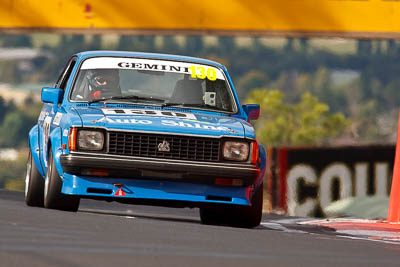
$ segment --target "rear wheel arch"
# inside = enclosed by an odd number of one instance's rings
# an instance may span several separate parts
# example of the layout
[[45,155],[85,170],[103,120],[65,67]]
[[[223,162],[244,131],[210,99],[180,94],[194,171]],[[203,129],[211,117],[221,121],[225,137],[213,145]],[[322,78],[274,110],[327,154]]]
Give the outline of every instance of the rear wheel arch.
[[32,159],[37,167],[38,172],[39,172],[43,179],[44,179],[45,173],[42,164],[40,160],[40,148],[39,144],[38,125],[34,125],[29,132],[28,139],[28,146],[30,150]]
[[49,165],[49,157],[50,151],[52,152],[53,156],[53,158],[55,161],[56,168],[59,174],[62,175],[63,171],[60,164],[59,163],[59,157],[60,153],[62,153],[62,141],[61,127],[54,128],[50,135],[47,144],[47,153],[46,151],[47,161]]

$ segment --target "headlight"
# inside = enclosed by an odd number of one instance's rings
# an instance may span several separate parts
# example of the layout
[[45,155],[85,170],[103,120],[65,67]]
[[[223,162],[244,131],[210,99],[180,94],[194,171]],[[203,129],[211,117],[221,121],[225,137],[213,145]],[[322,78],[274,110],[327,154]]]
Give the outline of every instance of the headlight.
[[223,154],[224,158],[228,160],[243,161],[247,160],[249,153],[249,147],[248,143],[245,142],[227,141],[224,143],[223,150]]
[[102,132],[96,131],[83,130],[79,130],[78,133],[78,147],[79,149],[88,150],[94,150],[98,151],[103,149],[104,141],[104,136]]

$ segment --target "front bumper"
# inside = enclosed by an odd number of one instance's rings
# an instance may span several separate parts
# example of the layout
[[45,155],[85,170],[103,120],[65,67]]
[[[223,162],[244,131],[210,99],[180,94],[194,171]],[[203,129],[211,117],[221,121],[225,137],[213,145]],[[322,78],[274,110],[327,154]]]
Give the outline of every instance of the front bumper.
[[203,184],[214,184],[215,178],[240,179],[243,181],[242,186],[248,186],[253,184],[260,175],[260,169],[255,166],[248,163],[234,163],[200,162],[153,158],[145,158],[122,156],[105,154],[85,153],[74,153],[60,156],[60,162],[64,172],[69,174],[78,175],[88,175],[91,171],[96,170],[106,171],[108,177],[114,177],[149,180],[173,180],[177,182],[189,182]]
[[[85,177],[67,174],[63,174],[63,185],[61,191],[64,194],[78,196],[82,198],[102,199],[109,201],[116,201],[131,204],[140,204],[177,207],[202,207],[210,205],[242,205],[249,206],[252,192],[256,189],[252,187],[232,187],[201,184],[186,183],[170,181],[126,179],[97,177]],[[124,194],[118,194],[119,189],[123,190]]]

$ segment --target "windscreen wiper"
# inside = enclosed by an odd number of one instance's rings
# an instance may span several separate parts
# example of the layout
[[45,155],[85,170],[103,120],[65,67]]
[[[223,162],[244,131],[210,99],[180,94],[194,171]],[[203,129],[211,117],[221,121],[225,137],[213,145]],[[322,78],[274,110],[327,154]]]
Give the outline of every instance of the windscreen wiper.
[[145,97],[134,95],[126,95],[124,96],[115,96],[104,98],[100,98],[89,100],[88,103],[89,105],[93,103],[105,101],[110,100],[133,100],[137,101],[142,100],[148,101],[165,102],[165,101],[166,100],[152,97]]

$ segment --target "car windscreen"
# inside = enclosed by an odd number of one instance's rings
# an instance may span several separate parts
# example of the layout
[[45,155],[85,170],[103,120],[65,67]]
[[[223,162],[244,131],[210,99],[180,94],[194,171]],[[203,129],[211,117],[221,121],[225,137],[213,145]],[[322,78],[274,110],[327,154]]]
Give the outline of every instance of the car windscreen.
[[102,57],[85,59],[81,66],[70,97],[71,101],[94,101],[104,99],[115,102],[123,102],[130,101],[140,104],[148,104],[187,107],[202,109],[220,110],[227,112],[236,112],[236,107],[232,92],[222,71],[214,66],[184,62],[159,60],[132,58]]

